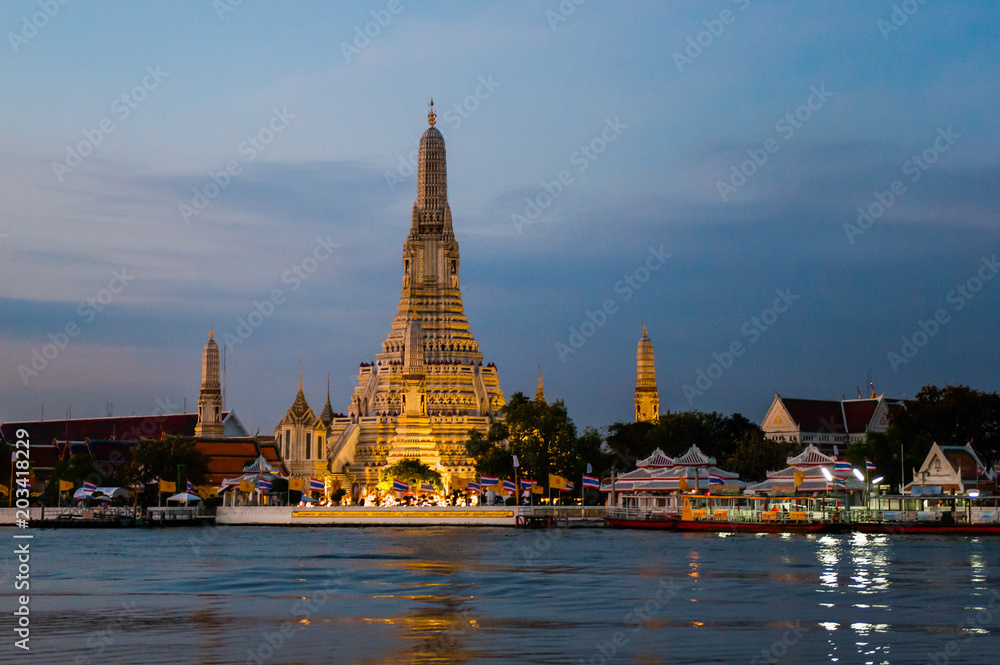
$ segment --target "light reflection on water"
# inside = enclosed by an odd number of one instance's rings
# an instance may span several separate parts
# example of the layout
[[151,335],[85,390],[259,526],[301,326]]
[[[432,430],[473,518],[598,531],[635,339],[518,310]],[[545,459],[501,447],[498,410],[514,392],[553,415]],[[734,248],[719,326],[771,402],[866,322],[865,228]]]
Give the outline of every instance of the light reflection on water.
[[[705,663],[897,663],[932,662],[928,655],[952,649],[948,664],[996,662],[1000,616],[1000,540],[931,537],[895,538],[879,535],[773,536],[652,533],[584,529],[536,531],[501,529],[306,529],[218,528],[194,553],[187,530],[38,531],[32,546],[32,660],[36,662],[156,663],[565,663],[640,662]],[[5,607],[13,591],[3,588]]]

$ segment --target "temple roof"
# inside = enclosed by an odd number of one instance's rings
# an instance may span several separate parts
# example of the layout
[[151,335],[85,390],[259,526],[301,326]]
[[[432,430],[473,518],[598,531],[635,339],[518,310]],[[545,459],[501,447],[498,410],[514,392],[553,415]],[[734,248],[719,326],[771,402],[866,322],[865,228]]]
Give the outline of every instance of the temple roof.
[[660,448],[656,448],[650,456],[637,462],[637,468],[657,468],[673,466],[674,464],[674,460],[665,454]]
[[836,461],[834,457],[824,454],[814,444],[810,444],[798,455],[787,458],[787,463],[791,466],[804,466],[827,465],[832,466]]
[[681,457],[675,458],[674,463],[678,465],[691,466],[710,466],[716,464],[716,459],[705,455],[696,445],[692,445],[690,449]]
[[[0,425],[0,435],[8,443],[14,440],[17,429],[26,429],[30,433],[33,446],[37,444],[50,444],[56,439],[82,442],[87,439],[100,440],[134,441],[141,439],[157,439],[169,436],[193,436],[197,420],[197,413],[154,415],[118,417],[86,418],[40,421],[6,422]],[[222,412],[222,420],[226,419],[230,412]]]

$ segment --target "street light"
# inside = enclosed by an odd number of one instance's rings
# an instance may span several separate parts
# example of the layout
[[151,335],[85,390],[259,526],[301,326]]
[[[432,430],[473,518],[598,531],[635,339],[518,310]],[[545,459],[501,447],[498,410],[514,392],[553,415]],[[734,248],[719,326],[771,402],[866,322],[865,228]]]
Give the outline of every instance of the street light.
[[874,479],[873,479],[871,483],[873,487],[879,484],[884,478],[884,476],[879,476]]
[[856,468],[853,468],[852,471],[853,474],[859,481],[864,482],[865,479],[864,476],[860,470]]
[[827,467],[823,466],[824,467],[820,467],[822,474],[828,483],[833,481],[833,477]]

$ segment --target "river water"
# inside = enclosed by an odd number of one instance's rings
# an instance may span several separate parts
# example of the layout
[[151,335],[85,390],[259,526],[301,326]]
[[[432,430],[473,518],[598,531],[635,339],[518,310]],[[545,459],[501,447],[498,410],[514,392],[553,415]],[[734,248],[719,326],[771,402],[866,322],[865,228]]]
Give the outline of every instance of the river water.
[[[1000,539],[937,537],[676,534],[598,529],[523,530],[483,528],[207,528],[90,531],[38,530],[31,542],[31,656],[12,648],[11,630],[0,648],[0,662],[135,664],[497,663],[1000,663]],[[5,573],[0,595],[7,627],[14,604],[13,581]],[[0,537],[12,542],[13,529],[0,529]],[[11,546],[0,562],[12,563]]]

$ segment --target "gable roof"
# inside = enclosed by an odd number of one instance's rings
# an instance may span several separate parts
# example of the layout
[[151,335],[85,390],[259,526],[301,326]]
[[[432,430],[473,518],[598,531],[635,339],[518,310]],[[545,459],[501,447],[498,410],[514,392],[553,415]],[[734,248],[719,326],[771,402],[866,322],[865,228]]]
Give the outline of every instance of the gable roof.
[[818,400],[791,398],[780,398],[787,411],[802,432],[820,432],[841,433],[845,432],[844,423],[844,415],[840,401],[830,400]]
[[[33,445],[50,444],[55,440],[84,441],[88,439],[102,441],[136,441],[140,439],[158,439],[164,436],[193,436],[197,420],[197,413],[91,418],[67,419],[59,420],[7,422],[0,424],[0,436],[8,443],[14,440],[16,431],[22,428],[28,432]],[[228,418],[230,411],[222,414],[223,419]]]

